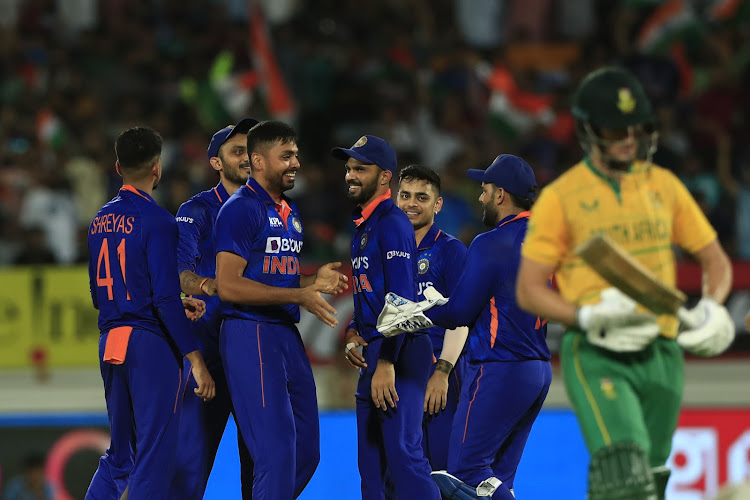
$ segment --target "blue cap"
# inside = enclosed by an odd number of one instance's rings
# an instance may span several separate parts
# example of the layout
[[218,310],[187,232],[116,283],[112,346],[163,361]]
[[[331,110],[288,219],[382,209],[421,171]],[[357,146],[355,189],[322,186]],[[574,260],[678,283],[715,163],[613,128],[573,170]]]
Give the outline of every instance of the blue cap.
[[503,154],[496,157],[492,164],[486,170],[476,169],[468,169],[467,176],[472,180],[485,183],[490,183],[502,188],[514,195],[523,198],[534,198],[537,185],[533,170],[528,163],[519,157],[508,154]]
[[226,141],[237,133],[242,133],[246,134],[251,128],[259,122],[258,120],[251,118],[244,118],[235,125],[229,125],[216,132],[212,137],[207,150],[207,155],[209,159],[218,156],[219,150],[220,148]]
[[334,148],[331,152],[332,156],[337,159],[346,160],[350,157],[355,159],[365,164],[372,164],[376,165],[382,169],[387,170],[395,174],[397,170],[397,158],[396,153],[390,145],[384,140],[378,137],[370,135],[364,135],[350,149],[342,148]]

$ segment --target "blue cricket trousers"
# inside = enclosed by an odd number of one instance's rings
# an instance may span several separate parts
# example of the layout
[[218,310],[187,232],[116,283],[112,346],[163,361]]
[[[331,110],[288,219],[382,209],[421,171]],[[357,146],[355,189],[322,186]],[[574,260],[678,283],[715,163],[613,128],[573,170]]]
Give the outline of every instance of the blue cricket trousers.
[[450,440],[448,464],[448,472],[471,486],[476,486],[484,480],[494,476],[501,480],[503,484],[493,495],[493,499],[513,498],[510,493],[520,459],[532,426],[541,409],[551,382],[551,366],[548,361],[531,360],[512,362],[467,363],[461,393],[461,397],[454,419]]
[[383,500],[386,496],[386,477],[397,500],[441,500],[439,490],[430,477],[431,468],[422,448],[422,428],[424,396],[432,361],[432,344],[428,336],[407,334],[395,366],[395,385],[399,398],[396,408],[390,408],[386,411],[376,408],[371,398],[370,382],[377,365],[382,338],[373,340],[362,350],[368,366],[366,370],[361,370],[356,399],[356,407],[358,438],[358,463],[361,480],[362,500]]
[[129,500],[152,500],[158,498],[167,498],[170,482],[175,470],[180,409],[183,394],[182,379],[182,358],[176,354],[166,340],[151,332],[133,329],[127,347],[127,354],[123,364],[118,365],[102,362],[108,333],[103,333],[100,338],[99,347],[100,369],[104,385],[107,408],[111,432],[111,443],[105,455],[101,459],[85,496],[86,500],[119,500],[127,485]]
[[[466,365],[465,356],[460,356],[448,378],[449,383],[448,387],[446,408],[437,414],[424,414],[423,425],[423,439],[422,443],[425,454],[433,470],[447,470],[449,439],[456,410],[460,399],[461,383],[463,379]],[[430,377],[434,374],[436,365],[434,362],[430,370]]]
[[[233,411],[229,391],[219,353],[218,342],[207,335],[198,335],[202,340],[202,350],[206,364],[215,383],[216,391],[215,398],[206,403],[193,391],[198,386],[191,372],[190,361],[185,360],[185,370],[184,383],[186,387],[180,420],[176,471],[170,490],[169,500],[202,500],[220,442],[229,416]],[[237,437],[241,467],[242,499],[252,500],[253,465],[252,460],[239,431]]]
[[220,349],[229,389],[234,406],[237,425],[254,461],[254,477],[252,495],[254,500],[284,500],[297,498],[311,478],[320,460],[320,432],[315,384],[310,364],[299,333],[294,324],[273,324],[240,319],[228,318],[223,321],[220,336]]

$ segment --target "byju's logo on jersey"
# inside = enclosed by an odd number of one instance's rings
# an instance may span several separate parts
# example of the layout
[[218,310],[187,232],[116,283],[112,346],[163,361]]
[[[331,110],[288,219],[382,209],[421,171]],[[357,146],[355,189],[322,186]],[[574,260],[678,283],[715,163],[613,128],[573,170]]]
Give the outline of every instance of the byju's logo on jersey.
[[283,252],[288,252],[301,253],[303,242],[301,241],[286,238],[276,237],[268,237],[267,240],[265,252],[269,254],[273,254]]
[[410,259],[410,253],[408,252],[397,250],[391,250],[393,251],[388,251],[386,255],[386,259],[389,260],[395,258],[403,258]]
[[275,217],[269,217],[269,223],[272,228],[276,228],[283,227],[283,223],[279,218]]

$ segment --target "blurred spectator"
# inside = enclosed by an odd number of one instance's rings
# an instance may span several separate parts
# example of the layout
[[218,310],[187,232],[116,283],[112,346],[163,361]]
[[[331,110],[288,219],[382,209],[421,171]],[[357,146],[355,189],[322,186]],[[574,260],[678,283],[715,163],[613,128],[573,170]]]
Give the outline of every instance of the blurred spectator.
[[53,490],[50,484],[45,477],[45,458],[41,455],[30,455],[23,461],[23,471],[21,475],[11,478],[8,482],[3,495],[2,500],[53,500]]
[[33,226],[23,229],[22,243],[19,251],[13,262],[16,265],[30,265],[53,264],[56,262],[55,256],[48,245],[44,229],[37,226]]

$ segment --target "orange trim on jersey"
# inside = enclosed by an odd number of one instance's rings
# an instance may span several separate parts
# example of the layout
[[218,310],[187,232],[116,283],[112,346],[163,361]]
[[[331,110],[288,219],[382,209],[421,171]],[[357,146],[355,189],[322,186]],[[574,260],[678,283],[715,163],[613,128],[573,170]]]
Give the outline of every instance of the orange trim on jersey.
[[263,366],[261,348],[259,332],[259,323],[256,326],[256,333],[258,348],[259,359],[260,375],[261,390],[262,400],[262,405],[265,409],[264,381],[263,376]]
[[495,302],[495,297],[492,297],[490,301],[490,311],[491,317],[490,328],[490,332],[491,348],[494,346],[496,339],[498,327],[498,313],[497,308]]
[[468,427],[469,415],[470,415],[471,407],[476,397],[479,387],[479,382],[483,375],[483,364],[480,368],[479,376],[477,379],[475,391],[469,404],[467,411],[466,419],[465,424],[464,435],[463,433],[462,443],[465,442],[466,435]]
[[216,196],[221,203],[223,203],[223,201],[216,187],[214,187],[213,190],[214,191]]
[[508,223],[524,218],[530,218],[531,212],[529,211],[523,211],[516,215],[514,218],[504,222],[498,226],[498,228],[503,226]]
[[103,361],[111,364],[120,365],[124,363],[126,357],[129,340],[133,328],[129,326],[115,327],[109,331],[105,345],[105,349],[103,357]]
[[131,192],[149,201],[152,201],[146,196],[145,196],[141,193],[135,188],[131,185],[123,185],[120,190],[123,190]]
[[385,200],[391,198],[391,191],[389,188],[384,194],[376,198],[361,211],[361,217],[354,221],[357,227],[364,222],[369,218],[380,203]]
[[275,208],[280,215],[284,224],[286,230],[288,228],[288,218],[292,211],[291,207],[289,205],[286,200],[282,199],[281,204],[275,204]]
[[435,237],[434,241],[438,241],[437,240],[442,232],[442,230],[439,230]]

